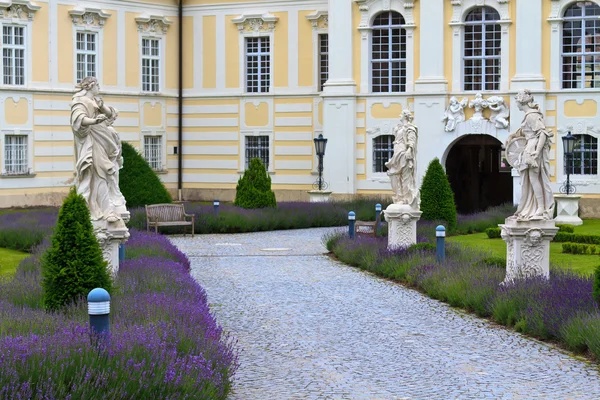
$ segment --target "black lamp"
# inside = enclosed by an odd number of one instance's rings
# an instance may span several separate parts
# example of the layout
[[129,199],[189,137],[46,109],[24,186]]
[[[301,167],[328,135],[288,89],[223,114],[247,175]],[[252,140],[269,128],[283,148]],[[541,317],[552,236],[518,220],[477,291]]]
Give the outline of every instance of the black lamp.
[[567,135],[562,137],[565,160],[566,165],[567,179],[565,187],[565,191],[568,196],[573,190],[570,181],[570,175],[572,167],[570,162],[572,158],[575,145],[577,141],[577,138],[571,134],[569,130]]
[[323,134],[319,134],[318,138],[314,138],[315,149],[319,160],[318,167],[319,178],[318,181],[318,186],[319,190],[322,190],[323,183],[322,179],[323,165],[323,155],[324,157],[327,141],[329,139],[323,138]]

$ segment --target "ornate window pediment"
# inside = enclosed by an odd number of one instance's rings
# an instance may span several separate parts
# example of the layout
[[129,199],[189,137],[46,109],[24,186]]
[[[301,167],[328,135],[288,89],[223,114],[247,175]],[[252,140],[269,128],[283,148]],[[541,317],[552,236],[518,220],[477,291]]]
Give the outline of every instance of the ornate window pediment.
[[168,28],[173,22],[163,16],[149,15],[143,15],[135,19],[138,26],[138,31],[147,34],[154,34],[161,35],[166,34]]
[[100,9],[96,8],[91,8],[85,7],[79,8],[79,7],[69,11],[69,14],[72,18],[73,23],[77,26],[87,28],[92,27],[99,28],[103,26],[107,18],[111,16],[111,14],[106,13]]
[[244,14],[231,20],[238,26],[240,33],[250,33],[273,32],[275,28],[275,25],[279,18],[271,14],[267,13],[261,14]]
[[328,29],[328,12],[326,11],[317,11],[312,14],[306,16],[306,19],[310,21],[313,28],[316,29]]
[[[362,33],[363,39],[367,39],[367,31],[371,29],[370,20],[372,16],[384,11],[395,11],[400,13],[405,20],[405,29],[411,29],[415,27],[413,13],[414,3],[418,0],[352,0],[358,4],[361,15],[361,21],[358,28]],[[408,34],[412,35],[412,31]]]
[[33,20],[34,13],[41,8],[30,1],[24,0],[10,0],[6,1],[0,1],[0,18],[7,18],[21,20]]

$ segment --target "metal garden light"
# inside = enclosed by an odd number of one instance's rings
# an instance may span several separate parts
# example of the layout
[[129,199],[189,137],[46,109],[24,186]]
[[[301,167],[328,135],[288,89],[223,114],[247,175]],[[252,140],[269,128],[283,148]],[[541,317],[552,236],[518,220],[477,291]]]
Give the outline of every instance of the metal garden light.
[[570,182],[570,178],[571,170],[572,166],[570,162],[572,159],[574,148],[577,141],[577,138],[571,134],[569,130],[567,135],[562,137],[565,159],[567,175],[567,179],[565,185],[561,188],[561,192],[565,193],[568,195],[575,192],[575,188]]
[[314,142],[317,156],[318,156],[318,172],[319,176],[318,181],[318,190],[323,190],[323,181],[322,177],[323,169],[323,159],[325,152],[327,141],[329,139],[323,138],[323,134],[319,134],[318,138],[313,138]]

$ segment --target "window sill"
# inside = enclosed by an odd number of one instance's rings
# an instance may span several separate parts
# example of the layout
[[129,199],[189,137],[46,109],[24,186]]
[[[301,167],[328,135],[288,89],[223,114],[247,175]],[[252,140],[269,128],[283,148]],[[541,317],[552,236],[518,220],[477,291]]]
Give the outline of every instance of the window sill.
[[36,175],[36,173],[25,173],[23,174],[0,174],[0,178],[3,179],[11,179],[30,178],[34,178]]

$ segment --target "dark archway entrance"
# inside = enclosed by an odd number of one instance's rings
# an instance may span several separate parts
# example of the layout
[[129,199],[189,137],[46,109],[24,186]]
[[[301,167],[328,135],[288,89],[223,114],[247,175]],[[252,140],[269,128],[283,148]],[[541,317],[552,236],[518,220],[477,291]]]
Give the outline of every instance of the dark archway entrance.
[[511,170],[507,163],[501,164],[501,142],[489,135],[477,134],[479,135],[467,135],[457,141],[449,151],[446,161],[446,170],[452,188],[454,192],[457,211],[464,214],[485,210],[489,207],[511,202],[513,197],[513,179],[510,172]]

